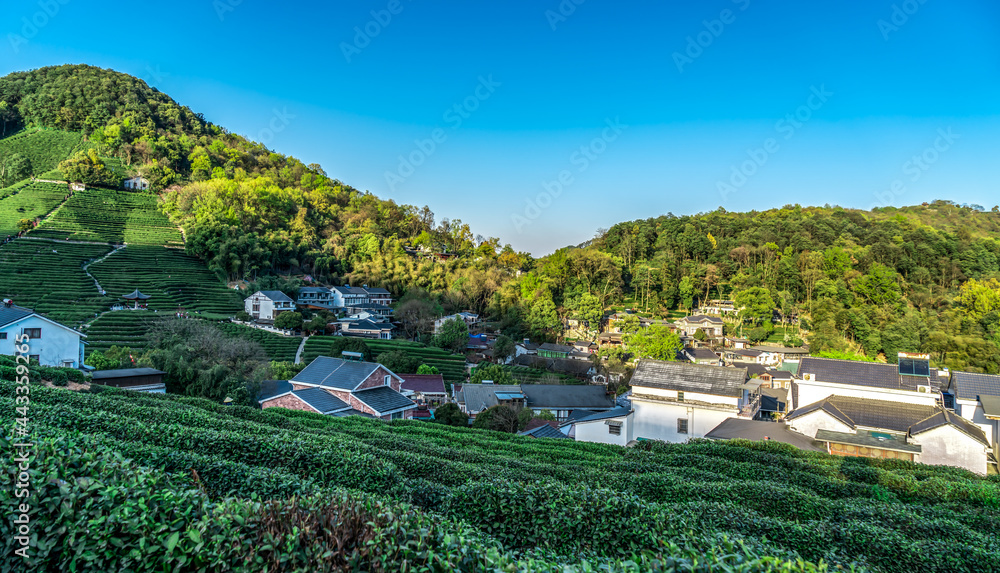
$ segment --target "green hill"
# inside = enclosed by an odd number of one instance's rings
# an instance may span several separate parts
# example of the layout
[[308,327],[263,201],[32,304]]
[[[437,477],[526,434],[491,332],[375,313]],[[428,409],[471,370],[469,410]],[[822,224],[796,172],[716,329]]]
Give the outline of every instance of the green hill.
[[60,162],[67,158],[81,145],[83,138],[82,134],[55,129],[47,129],[31,128],[0,140],[0,159],[5,159],[16,154],[20,154],[29,160],[30,168],[28,175],[39,176],[56,168]]
[[[1000,553],[1000,483],[961,470],[894,461],[836,457],[801,451],[778,443],[696,442],[687,445],[646,444],[631,448],[532,438],[411,421],[387,423],[357,417],[337,418],[298,412],[219,406],[196,399],[107,391],[95,395],[31,386],[31,415],[37,455],[31,464],[34,534],[38,536],[35,567],[40,570],[162,571],[166,565],[186,570],[281,571],[811,571],[839,567],[886,572],[973,572],[996,570]],[[15,422],[14,384],[0,381],[0,420],[10,428]],[[15,548],[11,519],[0,524],[6,556]],[[12,504],[13,488],[4,487],[0,501]]]

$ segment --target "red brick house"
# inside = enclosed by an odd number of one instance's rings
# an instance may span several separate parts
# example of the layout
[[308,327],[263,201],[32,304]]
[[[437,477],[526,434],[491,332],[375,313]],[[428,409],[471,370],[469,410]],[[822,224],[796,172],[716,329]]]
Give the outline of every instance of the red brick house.
[[360,414],[387,420],[393,419],[410,418],[416,407],[414,402],[399,392],[403,379],[380,364],[320,356],[289,381],[269,381],[264,384],[259,399],[262,408],[277,407],[318,412],[327,415],[343,416]]

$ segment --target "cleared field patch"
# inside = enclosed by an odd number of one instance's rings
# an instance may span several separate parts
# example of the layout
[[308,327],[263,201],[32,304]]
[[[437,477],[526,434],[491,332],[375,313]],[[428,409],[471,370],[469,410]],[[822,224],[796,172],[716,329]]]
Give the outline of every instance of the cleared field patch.
[[148,344],[146,336],[147,332],[158,323],[173,316],[172,314],[143,311],[124,310],[104,314],[88,325],[84,331],[88,336],[87,341],[86,356],[97,350],[104,352],[112,346],[127,346],[138,352],[145,350]]
[[26,239],[17,239],[5,245],[0,245],[0,296],[13,299],[15,303],[32,309],[54,320],[72,326],[84,321],[107,309],[111,303],[108,298],[100,295],[94,282],[81,267],[88,261],[101,257],[111,251],[110,246],[67,244]]

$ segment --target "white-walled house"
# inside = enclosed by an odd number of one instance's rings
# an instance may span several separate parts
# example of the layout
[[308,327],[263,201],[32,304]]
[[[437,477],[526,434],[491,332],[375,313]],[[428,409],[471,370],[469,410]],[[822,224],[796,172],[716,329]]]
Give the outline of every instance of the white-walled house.
[[955,411],[962,417],[977,425],[987,436],[996,455],[1000,460],[1000,376],[954,371],[951,376],[949,392],[954,398]]
[[245,301],[245,310],[255,321],[272,322],[282,312],[294,310],[294,301],[281,291],[268,290],[266,291],[259,291],[248,297]]
[[633,439],[634,412],[630,408],[624,407],[618,407],[611,410],[600,412],[574,420],[568,421],[560,425],[560,430],[566,433],[569,437],[579,441],[614,444],[624,446],[628,445]]
[[937,369],[928,367],[929,358],[922,358],[916,374],[901,370],[899,365],[808,357],[802,359],[798,374],[800,379],[792,382],[792,393],[791,410],[818,402],[835,395],[929,406],[933,406],[942,398],[941,389],[943,382]]
[[760,395],[752,391],[753,383],[747,384],[747,369],[652,360],[641,360],[630,382],[632,387],[631,400],[634,411],[631,424],[631,439],[647,439],[677,442],[703,437],[726,419],[740,417],[752,420],[760,406]]
[[0,306],[0,354],[15,355],[15,346],[19,345],[16,340],[23,334],[29,335],[29,339],[26,343],[29,348],[28,355],[42,365],[47,366],[80,368],[83,364],[84,348],[83,339],[87,337],[78,331],[37,314],[31,310],[11,304],[5,303]]
[[828,453],[841,456],[907,460],[927,464],[957,466],[980,474],[987,473],[989,441],[978,426],[937,405],[927,405],[845,396],[830,396],[820,401],[800,407],[786,416],[786,421],[791,430],[813,438],[825,444]]
[[471,327],[478,322],[478,314],[467,312],[461,312],[455,314],[444,316],[434,321],[434,333],[436,334],[440,333],[440,330],[447,320],[458,319],[464,321],[466,325]]
[[123,185],[125,189],[130,190],[148,190],[150,187],[150,183],[145,177],[137,176],[124,180]]

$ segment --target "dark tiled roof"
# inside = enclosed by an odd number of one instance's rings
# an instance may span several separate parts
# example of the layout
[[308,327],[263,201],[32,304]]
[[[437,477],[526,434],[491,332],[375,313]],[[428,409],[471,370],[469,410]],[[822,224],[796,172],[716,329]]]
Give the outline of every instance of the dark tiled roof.
[[456,400],[465,403],[467,411],[471,413],[477,413],[487,409],[498,404],[496,396],[496,392],[520,392],[522,388],[518,385],[474,384],[464,384],[460,392],[456,393]]
[[801,407],[797,408],[792,412],[786,416],[786,419],[795,419],[818,410],[824,411],[845,424],[853,428],[854,424],[853,420],[841,411],[828,400],[830,399],[826,399]]
[[423,393],[445,393],[445,387],[442,374],[429,375],[407,374],[401,376],[405,381],[401,384],[401,390],[405,390]]
[[935,414],[912,425],[909,429],[909,433],[911,436],[923,433],[945,425],[952,425],[964,433],[986,446],[989,447],[990,443],[982,429],[977,425],[947,410],[937,410]]
[[534,438],[568,439],[570,438],[557,429],[547,424],[520,433],[520,435],[533,437]]
[[739,368],[660,361],[656,360],[641,360],[635,371],[630,383],[633,387],[642,386],[721,396],[742,397],[742,386],[747,378],[746,368]]
[[544,420],[544,419],[535,417],[530,420],[525,427],[524,431],[532,430],[540,426],[544,425],[548,425],[558,429],[559,424],[557,421],[551,420]]
[[767,373],[774,379],[789,380],[793,377],[791,372],[771,368],[767,369]]
[[938,389],[940,385],[937,368],[930,369],[930,377],[914,376],[900,376],[897,365],[811,357],[804,357],[801,362],[799,373],[801,379],[807,374],[813,374],[818,382],[823,382],[891,389],[917,391],[917,386],[928,385]]
[[548,343],[542,343],[538,348],[539,350],[548,351],[568,353],[572,352],[575,349],[571,346]]
[[330,293],[330,289],[325,287],[303,287],[299,289],[299,294],[308,292],[313,293]]
[[976,400],[982,396],[1000,396],[1000,376],[984,374],[962,372],[956,371],[952,373],[951,384],[951,389],[959,399],[970,400]]
[[322,414],[328,414],[339,411],[349,409],[349,405],[330,393],[320,388],[309,388],[307,389],[293,391],[294,395],[299,398]]
[[688,347],[683,350],[693,360],[711,360],[715,361],[719,360],[719,356],[714,352],[707,348],[702,347],[694,348]]
[[712,316],[704,315],[692,315],[685,318],[681,320],[690,323],[699,323],[707,321],[716,324],[722,325],[724,322],[721,318]]
[[573,409],[569,414],[566,419],[566,421],[572,421],[577,420],[596,414],[596,412],[590,410],[582,409]]
[[152,368],[129,368],[127,369],[101,370],[94,371],[90,374],[94,380],[110,379],[139,376],[144,376],[161,375],[165,372]]
[[784,424],[780,423],[732,418],[725,420],[705,435],[706,438],[723,440],[734,439],[744,439],[756,441],[761,441],[766,439],[792,445],[804,450],[825,452],[826,448],[820,443],[803,434],[789,430]]
[[761,364],[754,362],[734,362],[732,365],[737,368],[746,368],[748,377],[758,377],[767,371],[766,367]]
[[390,387],[383,386],[381,387],[361,390],[352,394],[357,398],[377,412],[384,414],[396,410],[416,407],[415,403]]
[[915,453],[920,453],[922,449],[921,446],[914,444],[908,444],[901,440],[891,439],[887,439],[881,440],[871,436],[868,432],[863,432],[858,434],[830,431],[831,430],[819,429],[816,434],[817,441],[838,443],[859,446],[908,452]]
[[597,410],[614,408],[615,404],[614,396],[608,395],[604,385],[558,385],[524,384],[519,388],[526,395],[528,407],[535,409],[560,409],[564,410],[583,409]]
[[579,376],[586,376],[593,367],[592,363],[588,360],[582,360],[567,358],[553,358],[545,357],[529,354],[523,354],[514,358],[514,365],[525,366],[557,372],[567,373]]
[[809,350],[805,348],[788,347],[769,345],[760,345],[751,347],[751,350],[754,350],[762,352],[801,355],[808,354]]
[[336,412],[332,415],[336,417],[359,416],[371,418],[376,418],[368,413],[359,410],[351,409],[345,410]]
[[568,420],[562,424],[564,426],[573,423],[578,423],[594,421],[627,416],[631,411],[631,409],[626,407],[618,407],[604,412],[599,412],[577,419]]
[[[914,424],[934,414],[937,410],[932,406],[920,405],[889,401],[837,396],[832,396],[816,404],[827,404],[848,417],[848,425],[883,429],[900,432],[905,432]],[[801,408],[792,413],[797,414]],[[829,411],[828,406],[822,409]]]
[[366,289],[368,294],[388,295],[392,294],[389,291],[383,288],[369,288],[367,289]]
[[991,418],[1000,418],[1000,397],[996,396],[982,395],[978,397],[984,411],[984,415]]
[[380,366],[375,363],[348,361],[331,357],[319,356],[294,377],[292,381],[307,384],[313,384],[345,390],[353,390]]
[[6,305],[0,304],[0,326],[4,326],[13,322],[18,321],[35,313],[32,310],[14,305],[7,307]]
[[262,382],[258,400],[261,401],[265,401],[291,392],[293,388],[290,382],[286,380],[268,380]]
[[267,290],[263,291],[259,291],[263,294],[269,299],[276,302],[291,302],[293,300],[284,293],[280,291],[274,290]]

